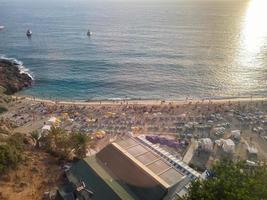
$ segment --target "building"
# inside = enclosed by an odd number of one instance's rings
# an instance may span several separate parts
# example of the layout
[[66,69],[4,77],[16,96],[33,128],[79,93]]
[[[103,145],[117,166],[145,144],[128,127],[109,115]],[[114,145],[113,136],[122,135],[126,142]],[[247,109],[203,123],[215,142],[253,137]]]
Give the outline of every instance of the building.
[[214,151],[213,150],[213,143],[211,139],[209,138],[204,138],[200,139],[198,143],[199,145],[199,149],[203,151],[210,152]]
[[188,191],[191,181],[195,180],[196,179],[206,179],[205,175],[203,175],[199,173],[190,167],[182,161],[172,155],[168,152],[164,150],[157,145],[152,143],[145,139],[145,136],[142,135],[137,137],[138,140],[154,152],[161,157],[170,164],[178,171],[186,177],[181,181],[176,189],[175,193],[171,200],[176,200],[176,199],[184,196]]
[[[186,193],[186,188],[191,179],[201,175],[182,163],[183,167],[174,164],[174,158],[172,162],[159,153],[157,153],[149,143],[144,143],[144,138],[127,138],[108,145],[94,156],[89,157],[76,163],[67,173],[67,177],[69,184],[60,188],[58,193],[61,199],[74,199],[111,200],[165,200],[177,198],[177,197]],[[191,171],[190,174],[186,172]]]

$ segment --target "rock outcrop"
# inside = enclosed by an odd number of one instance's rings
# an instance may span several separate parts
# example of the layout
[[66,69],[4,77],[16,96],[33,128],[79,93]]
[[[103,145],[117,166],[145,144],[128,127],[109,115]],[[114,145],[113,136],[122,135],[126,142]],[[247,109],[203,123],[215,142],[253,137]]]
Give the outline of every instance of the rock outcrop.
[[21,73],[20,69],[19,68],[19,64],[15,62],[5,59],[0,59],[0,87],[1,85],[4,89],[5,87],[5,94],[12,94],[32,85],[32,79],[29,75],[25,73]]

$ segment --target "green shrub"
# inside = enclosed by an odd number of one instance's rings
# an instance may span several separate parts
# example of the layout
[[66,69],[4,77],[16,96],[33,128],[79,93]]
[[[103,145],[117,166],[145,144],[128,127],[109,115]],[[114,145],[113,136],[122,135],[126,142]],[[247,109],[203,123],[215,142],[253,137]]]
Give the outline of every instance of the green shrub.
[[23,151],[25,146],[24,141],[24,137],[23,135],[19,133],[16,133],[12,135],[6,140],[8,141],[6,141],[8,145],[12,146],[17,149],[17,150],[22,152]]
[[0,144],[0,175],[7,171],[9,169],[11,169],[16,168],[22,159],[22,158],[24,147],[23,139],[24,139],[23,135],[19,134],[20,133],[16,133],[3,140]]
[[32,138],[37,141],[39,139],[39,135],[40,135],[36,129],[35,131],[34,131],[30,133]]
[[192,183],[188,193],[182,200],[267,200],[267,170],[266,166],[254,166],[256,167],[249,166],[244,162],[239,162],[235,163],[228,160],[224,160],[215,164],[212,169],[212,176],[207,179],[203,180],[197,180]]
[[0,175],[4,173],[8,169],[17,167],[22,158],[21,153],[17,148],[11,145],[5,144],[1,145],[0,146]]

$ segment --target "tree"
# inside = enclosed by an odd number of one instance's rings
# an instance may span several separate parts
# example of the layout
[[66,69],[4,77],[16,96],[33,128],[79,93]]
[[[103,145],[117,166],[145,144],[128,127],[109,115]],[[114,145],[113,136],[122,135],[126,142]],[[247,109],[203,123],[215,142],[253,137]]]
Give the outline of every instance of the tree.
[[214,176],[205,180],[197,180],[191,183],[188,194],[182,199],[187,200],[267,200],[267,170],[266,166],[249,166],[243,162],[239,162],[235,163],[231,161],[227,160],[222,161],[217,163],[213,166],[212,173]]
[[59,148],[60,137],[64,134],[65,131],[62,129],[58,127],[52,126],[48,133],[47,139],[48,145],[50,150],[53,151],[57,152]]
[[88,146],[92,146],[91,141],[91,140],[86,134],[80,133],[66,133],[63,129],[55,127],[51,127],[51,129],[48,134],[45,138],[47,145],[48,150],[58,156],[59,156],[64,159],[69,159],[71,155],[69,154],[73,151],[75,155],[79,158],[84,158],[86,155]]
[[89,138],[86,134],[78,133],[73,133],[72,136],[72,140],[75,153],[75,155],[79,158],[83,158],[85,157],[87,152],[87,148],[89,144],[90,140]]
[[57,152],[62,159],[68,159],[70,158],[70,154],[72,149],[72,143],[71,138],[69,134],[65,132],[63,132],[60,136],[58,140],[57,145],[58,152]]
[[73,149],[70,135],[63,129],[59,127],[54,127],[53,125],[45,138],[48,150],[52,153],[62,158],[63,159],[69,159],[69,155],[71,151],[72,147]]

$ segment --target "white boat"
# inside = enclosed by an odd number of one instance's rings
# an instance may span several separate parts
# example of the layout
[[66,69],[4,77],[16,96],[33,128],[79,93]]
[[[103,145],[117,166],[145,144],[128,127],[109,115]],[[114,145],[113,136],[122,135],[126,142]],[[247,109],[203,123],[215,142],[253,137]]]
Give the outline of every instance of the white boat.
[[0,30],[3,30],[5,27],[4,26],[0,26]]
[[26,34],[28,37],[32,36],[32,32],[29,28],[29,30],[27,30]]
[[90,30],[88,30],[87,35],[90,36],[93,34]]

